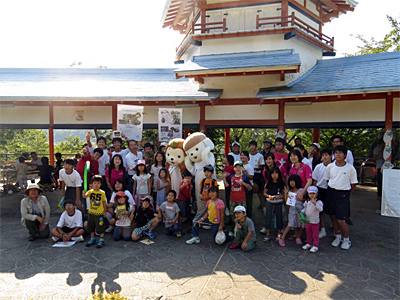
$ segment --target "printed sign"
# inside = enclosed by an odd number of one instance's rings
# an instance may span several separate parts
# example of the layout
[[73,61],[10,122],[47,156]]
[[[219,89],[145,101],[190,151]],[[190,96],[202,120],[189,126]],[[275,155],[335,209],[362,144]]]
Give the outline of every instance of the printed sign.
[[396,217],[400,218],[400,170],[396,169],[384,169],[383,172],[383,179],[382,190],[383,192],[382,197],[382,201],[381,214],[384,216]]
[[121,105],[119,103],[118,108],[117,118],[118,120],[117,125],[117,129],[123,132],[128,139],[132,139],[138,141],[142,141],[143,125],[143,106]]
[[158,121],[159,137],[159,141],[164,141],[166,142],[172,139],[177,138],[182,138],[182,109],[172,108],[159,108],[158,113]]
[[84,121],[84,110],[76,110],[76,120],[79,121]]
[[290,192],[289,191],[287,200],[286,204],[289,206],[293,206],[294,207],[296,203],[296,193]]

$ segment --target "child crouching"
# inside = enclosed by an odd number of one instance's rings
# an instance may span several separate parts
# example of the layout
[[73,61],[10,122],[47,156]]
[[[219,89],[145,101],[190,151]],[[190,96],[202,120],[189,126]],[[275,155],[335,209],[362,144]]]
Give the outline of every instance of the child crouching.
[[136,222],[136,229],[133,231],[131,236],[133,241],[138,241],[143,235],[147,235],[150,238],[154,238],[156,237],[153,231],[160,221],[158,217],[158,213],[154,209],[153,200],[151,196],[147,196],[140,200],[138,208],[136,209],[134,218]]
[[247,217],[246,212],[246,208],[243,206],[236,206],[234,210],[235,218],[234,243],[228,248],[233,249],[239,248],[241,247],[243,251],[249,251],[255,248],[256,239],[256,235],[254,223],[251,219]]

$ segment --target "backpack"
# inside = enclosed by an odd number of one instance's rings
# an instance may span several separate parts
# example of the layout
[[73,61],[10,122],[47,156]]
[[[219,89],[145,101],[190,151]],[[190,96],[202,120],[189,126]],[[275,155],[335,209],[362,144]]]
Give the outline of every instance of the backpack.
[[[201,185],[200,196],[203,192],[204,188],[204,184],[206,180],[206,178],[203,178],[201,182]],[[212,181],[211,186],[214,186],[216,182],[215,178],[214,180],[213,178]]]

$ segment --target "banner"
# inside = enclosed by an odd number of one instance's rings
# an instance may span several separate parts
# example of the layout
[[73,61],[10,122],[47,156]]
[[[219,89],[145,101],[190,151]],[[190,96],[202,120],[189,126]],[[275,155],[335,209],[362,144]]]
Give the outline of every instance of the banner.
[[158,113],[158,123],[159,137],[159,141],[168,141],[175,138],[182,138],[182,109],[172,108],[159,108]]
[[123,132],[128,139],[132,139],[138,141],[142,141],[143,123],[143,106],[122,105],[118,104],[117,123],[117,129]]
[[382,192],[383,190],[382,201],[381,214],[384,216],[396,217],[400,217],[400,170],[396,169],[384,169],[383,172],[383,177]]

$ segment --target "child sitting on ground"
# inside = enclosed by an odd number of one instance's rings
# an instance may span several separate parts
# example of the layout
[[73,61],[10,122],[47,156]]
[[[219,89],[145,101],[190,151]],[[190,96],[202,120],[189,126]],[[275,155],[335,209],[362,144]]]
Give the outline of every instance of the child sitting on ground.
[[310,222],[305,225],[306,229],[307,238],[306,243],[302,248],[305,250],[310,250],[310,252],[314,253],[318,251],[319,243],[319,224],[320,220],[319,215],[321,211],[322,213],[323,207],[323,203],[321,200],[317,200],[318,190],[317,186],[311,186],[307,189],[309,200],[304,203],[304,209],[302,210],[306,215]]
[[153,200],[151,196],[147,196],[139,201],[139,205],[135,212],[134,220],[136,221],[136,227],[133,231],[131,236],[133,241],[138,241],[143,235],[147,235],[150,238],[155,238],[156,236],[153,231],[160,221],[158,217],[158,213],[154,209]]
[[122,238],[126,241],[129,241],[131,238],[131,222],[133,219],[134,212],[135,210],[135,206],[132,206],[128,201],[129,198],[124,192],[120,191],[116,193],[116,199],[115,218],[116,218],[114,234],[113,238],[116,242]]
[[83,242],[84,240],[83,236],[85,232],[83,228],[83,223],[82,214],[80,210],[75,209],[75,203],[73,200],[67,199],[64,204],[65,211],[61,215],[56,227],[51,230],[51,234],[53,235],[52,240],[57,243],[61,238],[63,242],[67,242],[72,240],[79,242]]
[[183,219],[187,217],[189,213],[189,209],[191,198],[193,188],[192,179],[192,175],[190,172],[186,171],[183,174],[184,178],[180,184],[179,188],[179,192],[177,200],[177,203],[180,209],[178,223],[179,221],[179,232],[182,233],[182,227]]
[[95,234],[96,231],[100,236],[99,242],[97,244],[96,248],[102,248],[104,244],[104,235],[106,224],[106,199],[105,192],[99,189],[102,185],[102,176],[98,175],[94,175],[91,181],[92,189],[86,192],[84,189],[82,193],[84,198],[89,198],[89,206],[87,228],[88,233],[90,233],[91,237],[89,241],[86,245],[88,247],[93,245],[96,243]]
[[246,216],[246,208],[243,206],[236,206],[234,210],[235,218],[235,227],[234,242],[229,248],[231,249],[242,248],[242,250],[246,252],[251,250],[255,248],[256,238],[255,226],[252,220]]
[[192,233],[191,231],[192,238],[185,242],[190,245],[192,244],[196,244],[200,243],[199,232],[199,225],[204,222],[207,218],[211,225],[211,231],[214,241],[216,236],[219,231],[223,231],[224,221],[224,211],[225,207],[224,202],[220,199],[218,199],[218,187],[214,186],[211,186],[208,191],[210,198],[207,202],[206,207],[207,205],[207,212],[198,220],[193,220]]
[[[218,184],[217,181],[213,178],[214,168],[212,165],[208,164],[203,169],[205,177],[200,183],[200,199],[201,201],[196,205],[198,205],[196,215],[194,219],[196,221],[197,221],[206,213],[207,209],[206,204],[210,197],[208,193],[209,188],[212,186],[217,186],[218,188]],[[206,221],[202,223],[202,227],[205,229],[209,229],[211,228],[211,224],[210,224],[207,219]]]
[[171,235],[176,234],[177,237],[181,237],[181,233],[179,230],[179,226],[178,222],[179,212],[180,210],[178,205],[175,201],[176,197],[176,192],[173,190],[169,190],[166,196],[166,202],[162,203],[160,207],[160,211],[165,220],[165,231],[166,235],[170,236]]

